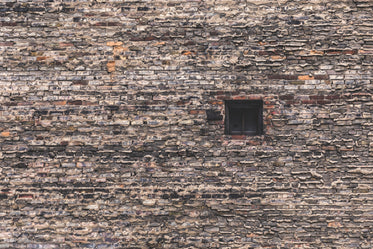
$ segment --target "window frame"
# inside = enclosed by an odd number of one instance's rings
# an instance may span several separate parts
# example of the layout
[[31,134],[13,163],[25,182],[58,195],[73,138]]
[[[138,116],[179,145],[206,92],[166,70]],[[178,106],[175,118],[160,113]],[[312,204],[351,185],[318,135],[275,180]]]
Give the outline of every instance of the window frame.
[[[263,135],[263,100],[226,100],[225,103],[225,135],[239,135],[256,136]],[[242,114],[241,119],[242,125],[240,131],[232,131],[231,123],[232,119],[232,109],[237,109]],[[253,112],[257,112],[257,114],[253,114],[256,116],[256,131],[250,130],[245,130],[244,116],[243,116],[245,112],[248,112],[247,115],[252,117]],[[251,112],[248,110],[254,110]]]

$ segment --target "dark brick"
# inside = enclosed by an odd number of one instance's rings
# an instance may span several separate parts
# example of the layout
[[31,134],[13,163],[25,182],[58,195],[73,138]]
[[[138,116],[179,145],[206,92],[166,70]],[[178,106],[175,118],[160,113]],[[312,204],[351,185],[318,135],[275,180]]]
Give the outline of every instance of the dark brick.
[[223,119],[223,117],[220,113],[220,111],[215,110],[211,109],[210,110],[206,110],[207,120],[210,121],[218,121]]
[[324,96],[322,95],[312,95],[308,97],[312,100],[323,100],[324,98]]
[[288,95],[280,95],[279,98],[281,100],[293,100],[294,99],[294,95],[286,94]]
[[138,7],[137,10],[140,11],[147,11],[151,9],[148,7]]
[[229,198],[232,199],[236,199],[244,197],[244,195],[243,194],[231,193],[233,194],[229,194]]
[[317,80],[328,80],[329,78],[329,76],[327,75],[314,75],[314,79]]
[[82,100],[71,100],[67,101],[67,104],[70,105],[82,105]]
[[12,10],[15,12],[28,12],[29,10],[29,8],[25,7],[27,8],[17,7]]
[[20,163],[16,164],[12,167],[15,168],[27,168],[28,167],[27,164],[23,163]]
[[87,80],[76,80],[78,81],[73,81],[73,85],[88,85],[89,81]]
[[266,76],[269,78],[267,79],[276,79],[291,80],[297,80],[298,78],[298,76],[296,75],[287,75],[277,74],[274,74]]
[[8,26],[12,27],[13,26],[17,26],[17,23],[15,22],[1,22],[1,24],[0,22],[1,26],[7,27]]

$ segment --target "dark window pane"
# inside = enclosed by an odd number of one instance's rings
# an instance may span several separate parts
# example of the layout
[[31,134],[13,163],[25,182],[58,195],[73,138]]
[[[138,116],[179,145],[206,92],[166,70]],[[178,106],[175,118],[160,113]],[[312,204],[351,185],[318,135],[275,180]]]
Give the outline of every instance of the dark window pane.
[[250,135],[263,135],[263,123],[262,119],[263,103],[261,100],[229,100],[225,102],[226,113],[225,118],[225,134],[237,135],[241,134]]
[[232,108],[230,112],[230,124],[231,132],[241,132],[242,130],[242,110],[234,108]]
[[256,109],[244,109],[244,131],[257,132],[258,124],[258,110]]

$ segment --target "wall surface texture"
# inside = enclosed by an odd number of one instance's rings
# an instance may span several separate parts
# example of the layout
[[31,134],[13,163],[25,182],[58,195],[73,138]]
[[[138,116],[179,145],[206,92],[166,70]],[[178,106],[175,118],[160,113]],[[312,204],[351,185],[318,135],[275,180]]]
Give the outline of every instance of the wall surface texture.
[[[373,248],[373,0],[201,0],[51,1],[1,0],[0,8],[0,248],[227,248]],[[264,136],[232,136],[224,134],[224,100],[263,100]],[[206,113],[213,113],[214,119],[209,119]]]

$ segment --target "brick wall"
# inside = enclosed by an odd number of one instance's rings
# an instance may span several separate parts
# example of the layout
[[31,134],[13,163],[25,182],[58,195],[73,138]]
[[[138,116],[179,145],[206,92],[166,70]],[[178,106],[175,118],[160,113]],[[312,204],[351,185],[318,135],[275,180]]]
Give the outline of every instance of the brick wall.
[[[0,248],[291,248],[372,248],[373,219],[373,139],[373,76],[373,6],[371,0],[309,0],[161,1],[19,1],[5,0],[0,5]],[[224,101],[233,99],[263,99],[264,136],[224,136],[224,119],[208,120],[206,113],[210,111],[224,118]]]

